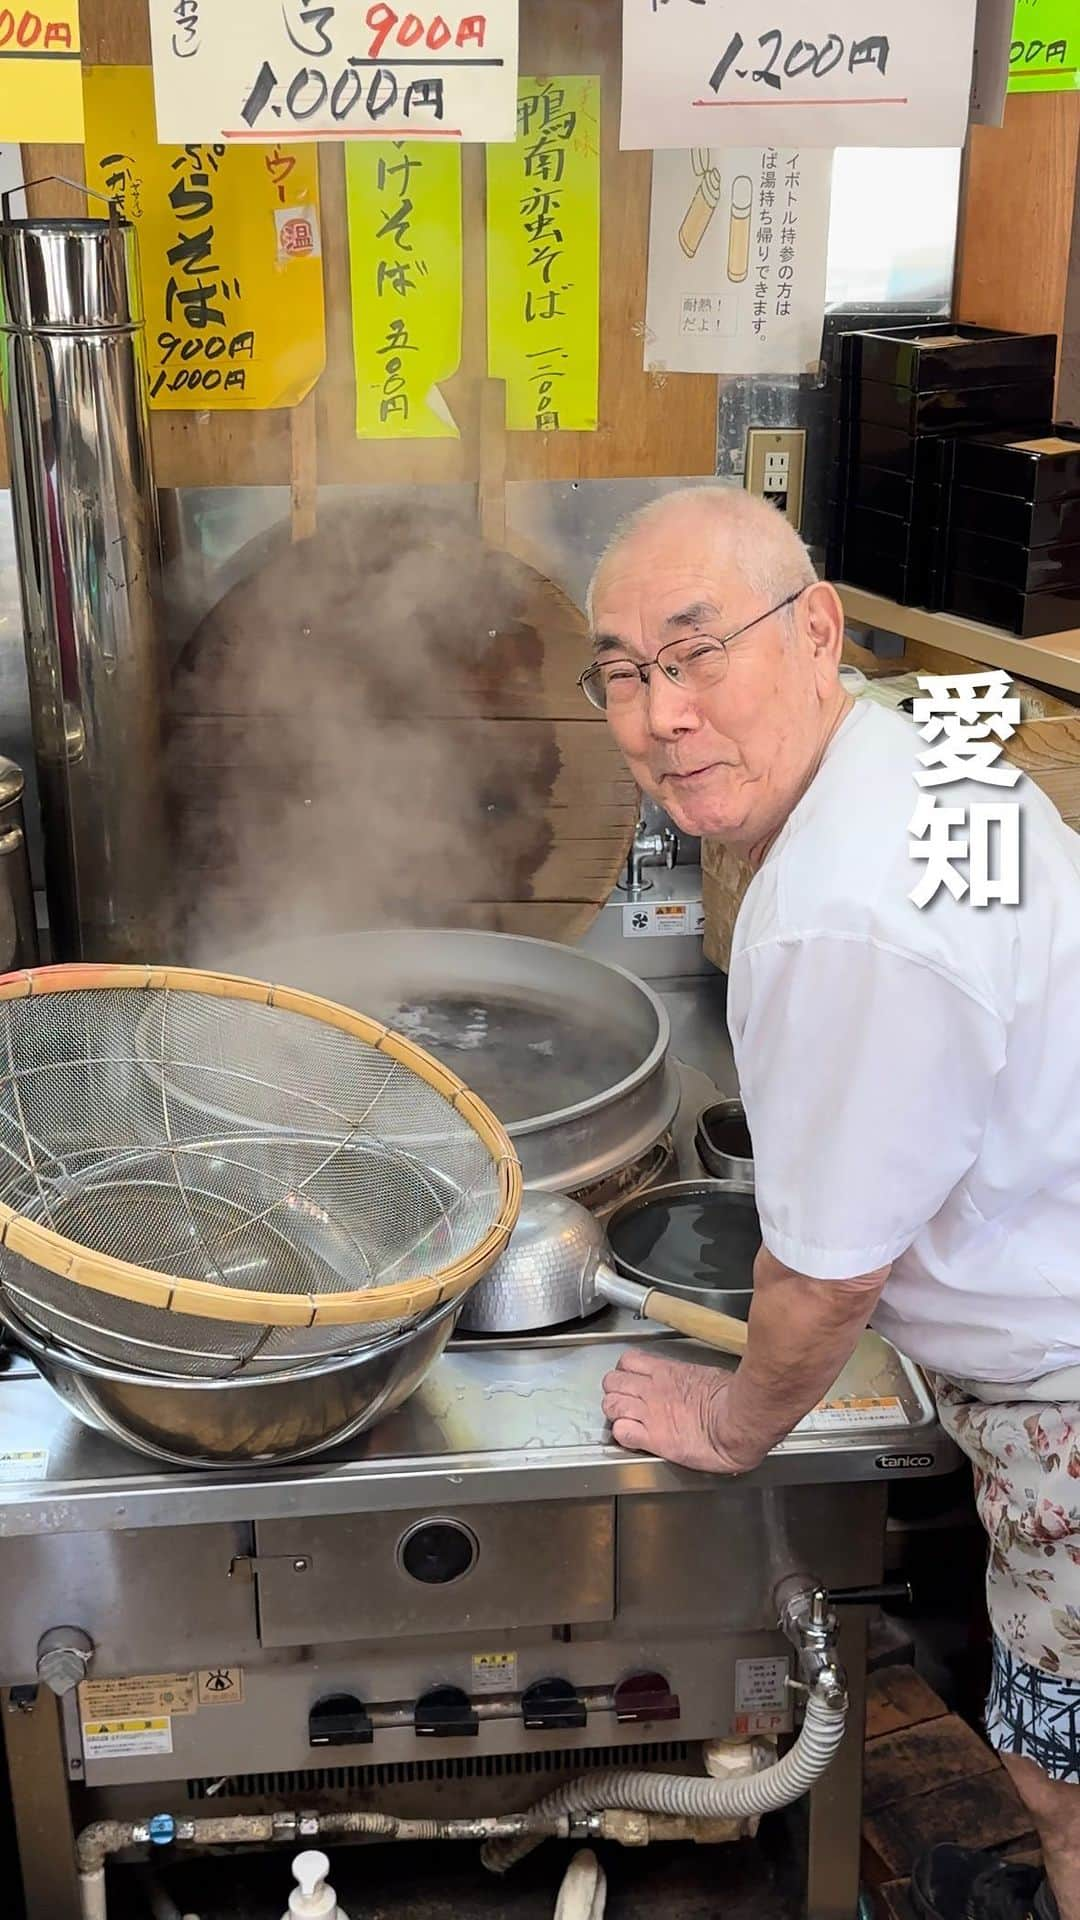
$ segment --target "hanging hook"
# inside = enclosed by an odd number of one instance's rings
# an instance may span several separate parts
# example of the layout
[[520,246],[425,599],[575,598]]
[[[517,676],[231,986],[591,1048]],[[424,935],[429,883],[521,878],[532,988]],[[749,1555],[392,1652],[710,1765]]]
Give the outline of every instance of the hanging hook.
[[42,184],[62,184],[76,191],[104,202],[109,206],[109,224],[114,227],[118,224],[121,203],[119,199],[65,176],[42,176],[8,189],[0,197],[0,218],[5,225],[11,218],[9,202],[19,192],[28,193],[32,188]]

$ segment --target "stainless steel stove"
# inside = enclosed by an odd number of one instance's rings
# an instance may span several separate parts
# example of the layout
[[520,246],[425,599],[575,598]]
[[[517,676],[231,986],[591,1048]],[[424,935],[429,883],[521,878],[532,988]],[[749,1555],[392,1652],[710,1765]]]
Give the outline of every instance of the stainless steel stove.
[[[524,1808],[559,1775],[583,1769],[598,1751],[687,1768],[702,1739],[790,1730],[789,1648],[776,1629],[771,1597],[778,1577],[801,1569],[835,1590],[864,1588],[881,1579],[885,1490],[889,1477],[937,1474],[954,1461],[920,1376],[869,1334],[826,1403],[754,1473],[726,1483],[623,1452],[610,1441],[600,1409],[600,1379],[627,1340],[654,1339],[717,1365],[732,1364],[610,1310],[590,1324],[539,1335],[459,1339],[400,1412],[337,1456],[281,1469],[160,1470],[74,1422],[26,1362],[7,1362],[0,1378],[0,1675],[31,1920],[64,1920],[77,1913],[70,1836],[91,1818],[184,1814],[205,1799],[222,1809],[327,1804],[478,1814]],[[817,1920],[853,1914],[857,1887],[864,1607],[843,1609],[842,1650],[854,1685],[853,1732],[811,1799],[808,1907]],[[40,1844],[42,1807],[49,1807],[50,1841]],[[59,1700],[41,1681],[61,1677]]]
[[[807,1907],[814,1920],[852,1920],[857,1900],[867,1588],[881,1580],[887,1481],[940,1474],[956,1462],[920,1375],[869,1334],[825,1403],[751,1475],[723,1482],[615,1447],[600,1411],[601,1379],[625,1344],[646,1340],[721,1368],[735,1364],[611,1307],[590,1321],[531,1335],[458,1337],[405,1407],[352,1445],[303,1465],[192,1470],[157,1467],[75,1421],[26,1361],[0,1356],[0,1688],[30,1920],[74,1920],[79,1911],[72,1837],[93,1819],[348,1807],[440,1818],[519,1812],[556,1782],[602,1760],[695,1772],[702,1741],[783,1735],[792,1728],[791,1649],[776,1625],[776,1581],[798,1571],[853,1599],[841,1612],[840,1652],[851,1682],[850,1734],[810,1798]],[[717,1093],[712,1079],[685,1065],[674,1142],[680,1172],[694,1174],[693,1118]]]

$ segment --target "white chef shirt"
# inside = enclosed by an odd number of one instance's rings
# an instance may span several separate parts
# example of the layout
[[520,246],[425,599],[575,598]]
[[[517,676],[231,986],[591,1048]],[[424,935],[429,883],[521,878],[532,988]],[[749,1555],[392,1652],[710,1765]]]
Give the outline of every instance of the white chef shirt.
[[845,1279],[894,1263],[872,1324],[913,1360],[961,1379],[1022,1382],[1080,1362],[1080,842],[1041,791],[1025,778],[1009,789],[966,782],[929,789],[946,806],[1014,800],[1021,806],[1021,906],[973,906],[942,891],[921,911],[908,897],[924,870],[910,855],[908,826],[920,793],[913,776],[924,742],[912,722],[863,699],[845,716],[809,789],[786,823],[746,892],[735,928],[728,991],[729,1028],[754,1151],[757,1197],[764,1243],[780,1262],[813,1278]]

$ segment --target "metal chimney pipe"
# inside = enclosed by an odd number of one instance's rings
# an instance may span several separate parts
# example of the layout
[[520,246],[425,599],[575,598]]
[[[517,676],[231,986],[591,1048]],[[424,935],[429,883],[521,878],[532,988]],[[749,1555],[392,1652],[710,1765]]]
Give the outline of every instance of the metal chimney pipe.
[[151,468],[139,273],[134,229],[109,202],[109,219],[12,219],[7,194],[0,197],[0,361],[35,749],[43,822],[52,955],[58,960],[157,960],[166,920],[167,863],[162,742],[164,675],[156,495]]

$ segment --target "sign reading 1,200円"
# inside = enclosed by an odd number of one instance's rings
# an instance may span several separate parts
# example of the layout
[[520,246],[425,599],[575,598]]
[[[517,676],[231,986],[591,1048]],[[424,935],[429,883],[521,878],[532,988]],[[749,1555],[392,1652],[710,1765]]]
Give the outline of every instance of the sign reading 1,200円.
[[270,7],[265,0],[150,0],[158,140],[183,144],[192,140],[259,141],[348,138],[510,141],[515,137],[517,70],[517,0],[488,0],[488,4],[411,11],[382,0],[336,0],[336,4],[289,0]]

